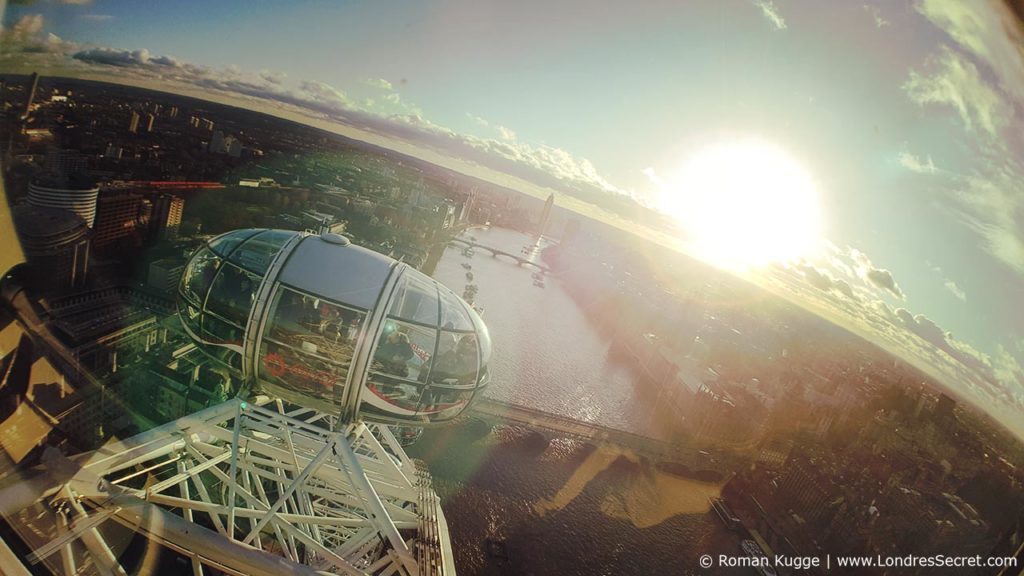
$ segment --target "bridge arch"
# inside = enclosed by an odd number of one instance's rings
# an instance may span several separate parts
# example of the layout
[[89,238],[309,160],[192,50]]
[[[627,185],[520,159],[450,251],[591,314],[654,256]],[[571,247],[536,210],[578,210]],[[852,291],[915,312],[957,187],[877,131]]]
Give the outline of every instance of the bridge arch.
[[519,255],[515,254],[499,249],[456,237],[445,241],[449,244],[455,244],[478,249],[489,252],[494,257],[504,256],[513,260],[519,265],[532,266],[538,270],[546,272],[550,271],[548,267],[542,264],[526,259]]

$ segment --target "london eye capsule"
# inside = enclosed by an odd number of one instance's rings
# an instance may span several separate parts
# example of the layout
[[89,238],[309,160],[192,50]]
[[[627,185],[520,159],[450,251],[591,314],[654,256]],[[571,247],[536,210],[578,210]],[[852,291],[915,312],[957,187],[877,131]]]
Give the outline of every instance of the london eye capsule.
[[344,236],[328,233],[318,235],[284,230],[248,229],[230,232],[214,238],[193,254],[182,276],[178,293],[179,316],[187,333],[207,353],[270,396],[350,420],[359,417],[378,422],[423,424],[450,420],[460,414],[487,384],[491,343],[485,325],[473,309],[449,289],[411,267],[376,252],[351,244]]

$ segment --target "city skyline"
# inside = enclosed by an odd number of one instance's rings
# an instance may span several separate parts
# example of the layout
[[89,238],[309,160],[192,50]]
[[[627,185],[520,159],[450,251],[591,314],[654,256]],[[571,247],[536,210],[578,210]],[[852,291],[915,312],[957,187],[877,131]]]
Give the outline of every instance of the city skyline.
[[[565,208],[565,194],[536,198],[422,160],[257,111],[122,84],[7,74],[0,85],[5,107],[4,185],[0,232],[7,235],[0,315],[0,449],[8,458],[8,489],[21,491],[28,477],[51,483],[26,516],[24,498],[4,499],[0,512],[17,536],[0,542],[51,552],[36,565],[60,574],[94,563],[161,573],[203,572],[202,565],[276,575],[284,564],[316,565],[323,558],[346,574],[374,559],[369,573],[388,574],[402,561],[411,573],[490,573],[574,574],[674,572],[739,552],[766,557],[875,554],[889,559],[948,552],[989,559],[981,573],[1001,576],[1020,556],[1024,444],[940,380],[793,302],[810,271],[770,264],[817,224],[808,190],[804,168],[763,141],[712,148],[680,175],[724,194],[711,207],[747,202],[751,179],[784,195],[804,216],[777,215],[794,232],[742,251],[761,231],[755,217],[737,243],[711,219],[703,238],[727,257],[767,258],[766,268],[795,283],[773,295],[737,276]],[[125,527],[141,526],[137,510],[150,519],[145,550],[104,530],[61,543],[60,526],[115,517]],[[287,490],[316,507],[276,515],[283,473],[295,479]],[[93,462],[68,481],[35,470],[72,469],[73,462]],[[352,510],[355,501],[386,503],[383,512]],[[337,533],[339,514],[367,525]],[[297,548],[286,535],[294,529],[308,535]],[[745,171],[729,174],[735,158],[744,157]],[[350,545],[365,537],[373,549]]]
[[646,204],[658,205],[658,186],[691,155],[719,141],[752,135],[776,143],[808,171],[821,197],[824,239],[815,258],[755,273],[759,282],[936,370],[959,393],[1000,410],[1004,420],[1024,410],[1023,311],[1012,304],[1024,285],[1019,162],[1015,158],[1020,59],[1012,12],[995,2],[962,7],[942,0],[882,6],[759,1],[679,7],[654,3],[632,11],[612,4],[586,11],[573,3],[544,8],[464,5],[417,8],[307,5],[263,12],[236,10],[226,5],[200,11],[179,5],[150,10],[123,3],[11,6],[6,14],[2,56],[5,69],[130,83],[233,103],[300,119],[469,171],[512,173],[516,187],[543,197],[553,188],[578,192],[625,191]]

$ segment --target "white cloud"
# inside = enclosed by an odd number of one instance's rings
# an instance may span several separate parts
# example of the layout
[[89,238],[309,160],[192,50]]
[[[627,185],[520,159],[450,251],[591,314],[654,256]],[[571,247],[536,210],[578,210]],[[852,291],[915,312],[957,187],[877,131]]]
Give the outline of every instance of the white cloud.
[[876,287],[884,290],[899,299],[903,301],[904,295],[895,278],[889,270],[876,267],[867,255],[855,248],[849,248],[849,254],[854,264],[858,275],[864,280]]
[[365,84],[372,87],[387,91],[393,91],[393,85],[388,81],[384,79],[380,78],[369,78],[364,81]]
[[993,71],[999,79],[1002,88],[1017,99],[1024,99],[1024,61],[1021,54],[1022,37],[1015,17],[1003,3],[992,0],[979,0],[968,2],[957,0],[921,0],[916,5],[916,9],[938,27],[943,30],[959,45]]
[[479,116],[467,112],[467,117],[474,121],[478,125],[482,127],[490,127],[490,123],[485,119]]
[[[945,47],[926,64],[927,73],[912,72],[904,87],[910,98],[922,105],[932,103],[949,105],[956,109],[966,126],[987,137],[978,143],[976,167],[963,175],[949,174],[944,196],[947,208],[971,230],[980,236],[989,254],[1018,273],[1024,276],[1024,170],[1013,147],[1019,144],[1024,125],[1016,111],[1024,108],[1024,61],[1021,50],[1024,40],[1017,18],[1004,3],[993,0],[962,2],[955,0],[920,0],[916,5],[917,10],[945,33],[964,53]],[[986,73],[982,74],[970,59],[975,59]]]
[[45,20],[42,14],[29,14],[21,17],[10,30],[10,38],[15,41],[27,41],[41,32],[45,24]]
[[787,28],[785,20],[779,13],[777,8],[772,0],[753,0],[753,5],[760,9],[762,14],[768,22],[778,30],[783,30]]
[[1012,113],[998,93],[983,80],[974,64],[962,55],[945,47],[938,54],[930,58],[926,64],[927,72],[910,71],[910,76],[903,88],[911,100],[922,106],[929,104],[949,105],[955,109],[968,129],[981,130],[993,137],[1007,123]]
[[[1024,432],[1024,373],[1020,361],[1024,356],[1024,343],[1011,338],[1004,344],[994,344],[995,353],[990,355],[955,337],[925,315],[914,313],[904,308],[893,308],[863,288],[852,287],[850,291],[826,269],[804,263],[795,267],[776,266],[772,278],[801,297],[801,301],[813,303],[816,310],[872,340],[909,361],[944,384],[952,393],[995,412],[1003,422],[1010,423],[1019,434]],[[844,259],[853,259],[848,252],[853,252],[862,263],[870,262],[863,253],[836,248],[836,252],[846,253]]]
[[641,174],[643,174],[647,179],[649,181],[657,187],[661,187],[664,183],[664,181],[657,172],[654,168],[649,166],[641,170]]
[[880,9],[877,6],[867,5],[866,4],[862,6],[867,13],[871,15],[877,28],[881,29],[890,25],[889,21],[882,17]]
[[0,55],[21,54],[63,54],[77,47],[74,43],[65,41],[55,34],[44,32],[45,18],[40,14],[26,14],[17,20],[14,25],[6,28],[0,28]]
[[937,172],[937,168],[934,163],[930,155],[923,157],[916,156],[908,151],[904,151],[899,154],[898,159],[901,166],[913,172],[921,174],[933,174]]
[[282,72],[277,72],[264,69],[259,72],[259,77],[265,81],[277,85],[282,85],[288,75]]
[[967,299],[966,294],[954,281],[950,279],[946,279],[944,283],[944,287],[955,297],[962,302],[966,302]]
[[1008,162],[998,166],[990,166],[987,174],[970,176],[958,181],[951,195],[958,217],[985,240],[985,246],[991,255],[1020,274],[1024,276],[1024,172],[1008,160],[995,160],[991,162]]

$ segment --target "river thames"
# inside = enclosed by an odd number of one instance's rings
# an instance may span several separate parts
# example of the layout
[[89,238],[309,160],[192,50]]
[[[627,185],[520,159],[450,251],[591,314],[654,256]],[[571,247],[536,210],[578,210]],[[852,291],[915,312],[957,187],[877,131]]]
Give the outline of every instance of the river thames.
[[[480,287],[474,304],[484,308],[484,319],[488,326],[494,346],[488,397],[577,419],[638,433],[646,433],[651,401],[627,365],[615,361],[609,353],[610,341],[598,332],[555,277],[544,276],[542,288],[535,285],[534,267],[518,265],[506,256],[492,257],[489,252],[478,248],[474,257],[466,258],[460,246],[450,245],[435,270],[434,277],[461,294],[465,285],[471,283]],[[533,237],[507,229],[472,229],[463,237],[474,236],[477,243],[497,248],[541,262],[540,252],[548,242],[536,243]],[[535,244],[539,249],[527,254],[521,250]],[[473,281],[466,279],[467,272],[473,273]],[[473,266],[468,272],[462,264]]]
[[[460,574],[519,574],[587,576],[605,574],[701,573],[697,560],[701,554],[737,554],[738,538],[708,512],[708,498],[719,494],[721,482],[706,482],[662,472],[650,459],[613,445],[597,445],[517,426],[487,426],[473,419],[457,425],[429,430],[408,451],[428,463],[446,514]],[[433,276],[461,294],[467,283],[479,286],[474,305],[481,306],[494,344],[489,398],[641,434],[650,434],[656,400],[626,364],[616,361],[608,337],[599,333],[554,276],[543,276],[543,287],[536,286],[535,269],[478,248],[473,257],[465,257],[462,246],[449,245]],[[471,229],[464,238],[538,261],[544,245],[527,235],[507,229]]]

